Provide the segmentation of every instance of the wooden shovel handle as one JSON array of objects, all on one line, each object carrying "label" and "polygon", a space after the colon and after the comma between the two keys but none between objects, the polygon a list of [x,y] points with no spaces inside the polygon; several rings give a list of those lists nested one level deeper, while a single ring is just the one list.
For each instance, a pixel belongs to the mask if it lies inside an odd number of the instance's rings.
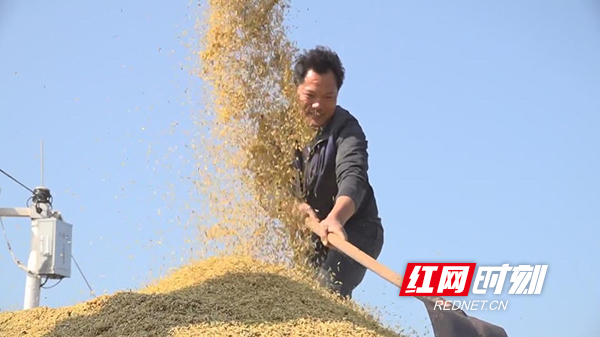
[{"label": "wooden shovel handle", "polygon": [[[378,275],[393,284],[400,288],[402,283],[402,276],[396,273],[356,247],[347,241],[335,234],[329,233],[327,237],[328,243],[335,248]],[[307,220],[307,224],[313,232],[317,232],[319,223],[315,215],[309,213],[309,217]]]},{"label": "wooden shovel handle", "polygon": [[[403,277],[382,264],[347,241],[335,234],[329,233],[327,237],[328,244],[340,251],[365,267],[399,288],[401,288]],[[315,234],[318,230],[319,222],[317,216],[312,209],[304,209],[308,215],[306,223]],[[432,297],[414,296],[416,298],[422,301],[432,302],[443,301],[443,305],[447,306],[452,304],[441,297],[436,296]]]},{"label": "wooden shovel handle", "polygon": [[344,240],[337,235],[332,233],[330,233],[327,238],[328,242],[337,249],[365,267],[391,283],[395,285],[399,288],[401,288],[403,277],[393,271],[356,247],[349,242]]}]

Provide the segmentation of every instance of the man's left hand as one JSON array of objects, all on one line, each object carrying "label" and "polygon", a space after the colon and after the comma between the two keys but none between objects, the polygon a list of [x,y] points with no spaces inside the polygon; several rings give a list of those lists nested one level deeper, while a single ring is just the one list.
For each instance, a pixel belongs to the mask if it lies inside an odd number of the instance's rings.
[{"label": "man's left hand", "polygon": [[[347,235],[344,229],[344,227],[342,223],[338,219],[331,217],[327,217],[327,218],[322,221],[321,220],[321,225],[326,228],[328,235],[329,233],[337,235],[345,241],[347,241]],[[323,244],[326,246],[328,246],[327,236],[326,238],[322,238]]]}]

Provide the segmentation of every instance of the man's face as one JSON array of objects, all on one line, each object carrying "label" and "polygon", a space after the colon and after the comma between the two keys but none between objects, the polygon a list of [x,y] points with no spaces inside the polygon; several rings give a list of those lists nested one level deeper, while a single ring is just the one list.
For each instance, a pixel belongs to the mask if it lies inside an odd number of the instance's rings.
[{"label": "man's face", "polygon": [[324,127],[334,114],[337,103],[337,98],[338,90],[335,76],[331,70],[324,74],[320,74],[312,70],[308,70],[303,83],[298,86],[297,90],[302,112],[307,122],[311,127],[315,128]]}]

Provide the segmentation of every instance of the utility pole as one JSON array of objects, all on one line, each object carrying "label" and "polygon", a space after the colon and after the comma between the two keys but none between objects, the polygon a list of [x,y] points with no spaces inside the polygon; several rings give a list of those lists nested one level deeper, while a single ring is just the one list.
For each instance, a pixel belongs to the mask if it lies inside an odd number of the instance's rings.
[{"label": "utility pole", "polygon": [[72,225],[63,221],[60,212],[52,209],[52,197],[49,189],[43,186],[44,177],[43,154],[43,141],[41,147],[41,176],[42,186],[37,187],[33,190],[32,203],[28,207],[6,208],[0,208],[0,217],[27,217],[31,219],[31,232],[30,251],[27,266],[22,265],[17,259],[13,257],[18,266],[27,273],[23,309],[29,309],[38,307],[40,302],[41,280],[45,277],[45,282],[50,279],[58,279],[69,278],[71,274]]}]

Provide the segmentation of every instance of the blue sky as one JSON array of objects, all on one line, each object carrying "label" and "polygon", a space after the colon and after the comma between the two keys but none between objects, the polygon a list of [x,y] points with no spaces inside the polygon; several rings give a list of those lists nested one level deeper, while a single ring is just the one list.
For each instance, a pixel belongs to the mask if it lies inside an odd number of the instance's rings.
[{"label": "blue sky", "polygon": [[[470,296],[469,299],[508,299],[508,309],[502,312],[476,311],[472,315],[505,327],[510,336],[599,336],[596,304],[600,296],[594,281],[600,277],[597,244],[600,221],[600,155],[600,3],[594,0],[510,2],[440,1],[418,2],[396,1],[365,3],[340,1],[292,3],[290,15],[291,37],[302,49],[324,43],[338,52],[348,73],[338,102],[358,118],[369,139],[370,173],[386,232],[385,245],[379,260],[402,274],[408,262],[475,262],[480,265],[549,264],[541,296]],[[0,5],[0,129],[1,167],[31,187],[39,185],[39,141],[45,140],[45,183],[53,192],[56,207],[74,227],[74,254],[98,294],[137,288],[183,262],[197,248],[187,240],[194,232],[185,229],[191,184],[185,178],[192,170],[191,153],[185,149],[195,132],[190,116],[201,109],[200,80],[192,74],[191,50],[185,46],[194,40],[195,5],[188,2],[126,2],[33,4],[4,0]],[[430,328],[424,306],[412,298],[399,298],[397,289],[370,273],[354,295],[358,301],[381,308],[385,321],[424,333]],[[21,307],[25,275],[13,264],[3,241],[0,246],[0,310],[15,310]],[[73,269],[73,276],[52,289],[43,291],[42,305],[57,306],[70,305],[91,298],[82,279]],[[3,220],[18,258],[25,260],[29,244],[28,220]],[[6,178],[0,178],[0,207],[23,206],[29,194]]]}]

